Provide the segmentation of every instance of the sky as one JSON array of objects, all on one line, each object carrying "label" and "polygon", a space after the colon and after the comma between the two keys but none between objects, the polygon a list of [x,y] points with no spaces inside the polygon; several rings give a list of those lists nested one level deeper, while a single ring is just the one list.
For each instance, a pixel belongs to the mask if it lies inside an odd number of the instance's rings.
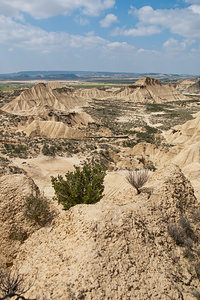
[{"label": "sky", "polygon": [[33,70],[95,71],[145,73],[157,73],[200,74],[200,0],[88,0],[0,0],[0,73],[4,73]]}]

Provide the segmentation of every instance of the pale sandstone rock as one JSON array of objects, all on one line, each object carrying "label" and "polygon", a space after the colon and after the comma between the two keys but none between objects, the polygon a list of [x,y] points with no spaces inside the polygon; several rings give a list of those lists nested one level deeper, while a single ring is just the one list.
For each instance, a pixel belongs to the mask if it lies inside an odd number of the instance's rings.
[{"label": "pale sandstone rock", "polygon": [[17,174],[15,175],[5,175],[0,177],[0,239],[0,264],[11,264],[14,258],[19,250],[21,245],[23,241],[23,233],[25,238],[26,238],[32,233],[39,228],[39,227],[26,219],[24,215],[25,207],[25,198],[31,195],[35,195],[39,192],[38,188],[34,183],[32,179],[22,174]]},{"label": "pale sandstone rock", "polygon": [[13,266],[20,266],[20,271],[25,277],[28,283],[33,281],[33,285],[27,296],[39,299],[87,299],[165,299],[169,299],[169,295],[175,299],[182,299],[175,286],[178,286],[187,300],[192,299],[190,286],[197,287],[197,282],[193,279],[190,285],[184,284],[190,276],[187,270],[187,263],[184,259],[180,259],[179,263],[175,264],[173,260],[173,255],[180,256],[180,249],[175,246],[167,231],[169,223],[177,221],[182,213],[190,219],[193,211],[198,205],[191,185],[177,166],[171,166],[155,173],[149,183],[148,192],[135,196],[130,197],[126,194],[123,195],[124,200],[121,199],[121,194],[115,194],[115,200],[105,198],[95,205],[78,205],[65,212],[61,213],[51,228],[44,228],[36,232],[22,245]]},{"label": "pale sandstone rock", "polygon": [[[44,83],[40,83],[35,86],[22,92],[17,98],[2,107],[1,109],[6,112],[12,114],[22,116],[26,116],[26,120],[20,120],[18,127],[18,130],[24,131],[29,136],[33,137],[37,135],[44,136],[50,138],[81,138],[86,136],[86,131],[78,129],[80,127],[86,127],[89,122],[93,122],[93,119],[87,113],[79,111],[81,106],[87,105],[87,101],[81,97],[73,96],[70,89],[66,89],[66,92],[60,93],[54,88],[60,86],[59,83],[48,83],[46,86]],[[51,113],[56,111],[55,115]],[[70,122],[70,125],[66,122]]]},{"label": "pale sandstone rock", "polygon": [[130,87],[123,88],[119,91],[115,93],[116,97],[124,100],[129,101],[148,103],[162,103],[167,101],[171,101],[184,100],[189,99],[188,97],[182,94],[177,90],[171,86],[169,85],[163,85],[157,80],[153,78],[150,78],[146,77],[139,80],[132,85],[128,86]]},{"label": "pale sandstone rock", "polygon": [[54,89],[52,89],[50,85],[45,85],[44,83],[40,83],[35,86],[22,92],[18,97],[9,103],[3,106],[1,109],[6,112],[18,115],[39,115],[41,111],[46,110],[49,108],[60,111],[68,111],[77,107],[86,105],[87,102],[84,100],[76,97],[72,97],[68,93],[64,94],[60,94],[59,92]]}]

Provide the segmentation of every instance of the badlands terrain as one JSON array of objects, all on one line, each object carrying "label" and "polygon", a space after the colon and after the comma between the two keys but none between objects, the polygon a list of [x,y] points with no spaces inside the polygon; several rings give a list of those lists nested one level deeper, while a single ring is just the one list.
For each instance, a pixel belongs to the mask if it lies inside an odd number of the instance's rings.
[{"label": "badlands terrain", "polygon": [[[66,82],[44,82],[19,85],[2,84],[0,91],[0,195],[0,238],[0,263],[3,275],[0,276],[0,299],[6,299],[2,286],[2,279],[8,274],[22,278],[23,299],[96,299],[135,299],[139,300],[156,299],[200,299],[200,158],[200,78],[192,78],[165,83],[151,77],[145,77],[128,84],[116,84],[72,85]],[[106,167],[107,172],[104,182],[104,196],[98,203],[90,205],[76,205],[65,212],[54,198],[54,191],[51,184],[51,176],[63,175],[68,171],[74,170],[74,165],[81,166],[84,161],[93,159]],[[26,209],[27,197],[39,195],[48,203],[48,213],[44,222],[37,222],[33,219],[27,218]],[[126,181],[129,170],[148,169],[149,177],[140,194]]]}]

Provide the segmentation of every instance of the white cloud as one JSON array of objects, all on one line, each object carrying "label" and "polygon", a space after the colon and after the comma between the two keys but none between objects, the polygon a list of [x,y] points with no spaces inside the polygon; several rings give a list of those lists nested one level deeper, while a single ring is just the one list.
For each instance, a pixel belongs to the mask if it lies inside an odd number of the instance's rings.
[{"label": "white cloud", "polygon": [[118,48],[133,48],[135,47],[131,46],[126,42],[119,42],[115,41],[117,42],[109,42],[107,46],[110,48],[114,49],[115,47],[115,49]]},{"label": "white cloud", "polygon": [[200,37],[200,30],[199,32],[200,20],[199,15],[192,11],[191,7],[187,8],[179,9],[163,9],[153,10],[153,8],[149,6],[147,6],[135,11],[135,12],[139,19],[139,21],[145,24],[160,26],[162,28],[169,29],[172,33],[189,38],[194,37]]},{"label": "white cloud", "polygon": [[155,10],[150,6],[145,6],[139,9],[132,7],[130,9],[129,14],[132,14],[138,18],[138,22],[134,28],[119,30],[115,32],[122,35],[142,36],[155,34],[167,29],[173,34],[177,34],[186,38],[200,38],[200,5],[192,5],[186,8],[164,9],[159,9]]},{"label": "white cloud", "polygon": [[67,49],[73,48],[90,50],[91,49],[103,49],[108,48],[106,49],[123,48],[132,47],[125,42],[111,42],[94,34],[94,32],[90,32],[85,35],[74,35],[63,32],[48,32],[37,27],[29,25],[22,24],[13,20],[12,18],[0,15],[0,43],[7,45],[11,48],[13,47],[22,48],[28,50],[34,50],[45,53],[48,53],[58,49],[64,51]]},{"label": "white cloud", "polygon": [[117,56],[129,54],[132,55],[135,53],[135,47],[131,45],[126,42],[121,42],[115,41],[117,42],[110,42],[106,43],[106,44],[103,48],[106,52],[110,52],[112,53],[111,55]]},{"label": "white cloud", "polygon": [[190,11],[191,9],[194,14],[199,14],[200,16],[200,5],[192,5],[189,7]]},{"label": "white cloud", "polygon": [[159,53],[161,52],[154,50],[150,50],[141,48],[137,50],[137,53],[142,54],[155,56],[156,54],[156,56],[161,54]]},{"label": "white cloud", "polygon": [[118,22],[117,16],[113,14],[107,14],[109,15],[105,15],[107,16],[99,22],[101,26],[102,27],[107,28],[105,27],[110,27],[112,23],[114,23]]},{"label": "white cloud", "polygon": [[200,3],[200,0],[185,0],[186,3]]},{"label": "white cloud", "polygon": [[173,38],[168,39],[163,45],[163,48],[167,51],[173,53],[177,53],[177,54],[183,51],[188,50],[188,48],[196,41],[192,40],[187,40],[179,41]]},{"label": "white cloud", "polygon": [[81,17],[77,17],[76,16],[75,21],[81,25],[82,26],[88,25],[90,23],[88,19],[86,18]]},{"label": "white cloud", "polygon": [[112,35],[116,36],[116,35],[133,36],[149,36],[153,34],[156,34],[161,32],[161,29],[158,27],[153,25],[151,26],[145,26],[141,24],[141,25],[136,26],[135,28],[127,29],[120,29],[119,27],[114,30],[113,29]]},{"label": "white cloud", "polygon": [[191,53],[198,54],[196,55],[200,56],[200,43],[197,48],[193,48],[191,49]]},{"label": "white cloud", "polygon": [[98,16],[100,12],[109,9],[113,8],[115,4],[115,0],[33,0],[35,1],[27,0],[0,0],[0,10],[2,14],[9,16],[16,16],[21,14],[19,13],[28,13],[33,17],[37,19],[43,18],[47,18],[58,15],[62,14],[63,15],[67,15],[71,14],[75,10],[80,10],[83,14],[91,16]]}]

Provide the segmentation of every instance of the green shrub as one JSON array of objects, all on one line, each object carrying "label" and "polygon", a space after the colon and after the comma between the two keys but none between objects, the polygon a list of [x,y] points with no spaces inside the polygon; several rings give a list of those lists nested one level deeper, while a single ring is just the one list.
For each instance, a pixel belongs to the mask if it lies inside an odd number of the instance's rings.
[{"label": "green shrub", "polygon": [[49,204],[47,200],[44,196],[38,196],[40,195],[34,196],[32,195],[26,198],[25,216],[30,220],[33,221],[41,226],[43,226],[50,221],[51,221],[52,217],[52,213],[51,215]]},{"label": "green shrub", "polygon": [[60,175],[57,177],[51,177],[52,184],[55,191],[56,197],[59,203],[63,205],[64,209],[66,210],[75,205],[83,203],[86,204],[90,204],[98,202],[103,196],[103,192],[104,188],[103,183],[106,172],[105,167],[99,164],[93,162],[90,164],[85,162],[82,169],[75,166],[75,171],[73,172],[68,171],[65,175],[65,179]]},{"label": "green shrub", "polygon": [[55,156],[55,154],[56,150],[54,146],[50,146],[46,144],[44,144],[42,150],[42,154],[48,156]]},{"label": "green shrub", "polygon": [[3,144],[4,146],[5,151],[4,153],[9,155],[10,156],[18,157],[22,158],[26,158],[27,156],[27,150],[28,150],[27,146],[20,144],[15,144],[5,143]]},{"label": "green shrub", "polygon": [[123,146],[124,147],[128,147],[132,148],[138,143],[134,140],[125,140],[125,142],[124,140],[122,144]]}]

